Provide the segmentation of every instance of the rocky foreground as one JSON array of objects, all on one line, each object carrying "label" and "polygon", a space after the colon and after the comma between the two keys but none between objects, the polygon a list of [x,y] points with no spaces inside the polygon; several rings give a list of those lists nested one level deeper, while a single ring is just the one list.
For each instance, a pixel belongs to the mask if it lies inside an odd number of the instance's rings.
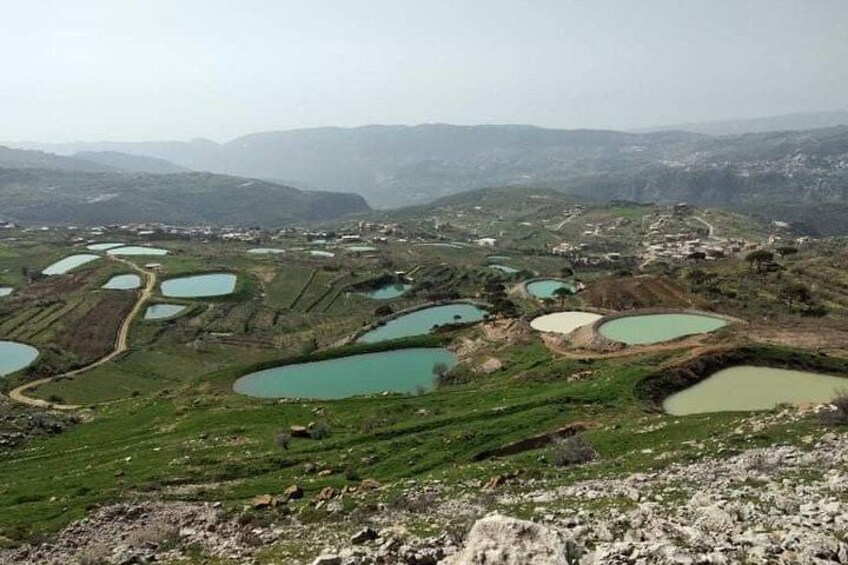
[{"label": "rocky foreground", "polygon": [[[50,544],[0,551],[1,563],[105,563],[202,562],[211,557],[238,563],[390,564],[478,564],[773,563],[814,564],[848,562],[848,434],[828,432],[817,438],[810,437],[802,447],[780,446],[746,451],[728,459],[709,459],[686,465],[673,465],[660,472],[558,486],[516,479],[482,497],[479,489],[439,484],[406,484],[404,492],[409,505],[381,504],[368,516],[344,514],[338,497],[317,505],[319,510],[336,517],[308,526],[295,514],[278,513],[274,523],[259,525],[237,512],[225,512],[219,504],[147,502],[111,506],[69,526]],[[443,529],[429,538],[410,533],[423,518]],[[493,508],[529,512],[532,522],[490,513]],[[473,524],[473,528],[456,531],[456,523]]]}]

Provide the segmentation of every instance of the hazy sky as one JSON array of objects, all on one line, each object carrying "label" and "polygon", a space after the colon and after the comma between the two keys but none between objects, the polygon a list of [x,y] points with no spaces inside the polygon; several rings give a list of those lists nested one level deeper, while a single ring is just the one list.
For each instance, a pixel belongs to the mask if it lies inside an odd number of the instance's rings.
[{"label": "hazy sky", "polygon": [[629,128],[686,122],[848,108],[848,0],[185,0],[0,0],[0,138],[48,141],[116,139],[185,139],[203,136],[221,140],[256,131],[327,125],[351,126],[372,123],[526,123],[552,127]]}]

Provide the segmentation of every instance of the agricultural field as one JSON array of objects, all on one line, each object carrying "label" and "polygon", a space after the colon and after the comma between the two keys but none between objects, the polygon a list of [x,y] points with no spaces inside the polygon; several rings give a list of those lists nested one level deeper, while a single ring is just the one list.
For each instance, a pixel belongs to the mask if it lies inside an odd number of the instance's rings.
[{"label": "agricultural field", "polygon": [[[848,377],[848,246],[845,241],[798,239],[754,219],[717,211],[567,201],[543,191],[520,198],[494,190],[483,197],[454,196],[434,206],[375,214],[366,219],[226,239],[218,233],[176,236],[115,228],[95,235],[79,229],[9,230],[0,242],[0,282],[16,290],[0,300],[0,339],[32,345],[41,353],[29,367],[0,378],[17,411],[30,409],[68,419],[61,432],[33,434],[0,451],[0,542],[11,548],[47,539],[73,521],[118,502],[209,503],[252,524],[286,523],[295,529],[321,523],[323,534],[296,548],[284,534],[251,550],[257,562],[310,562],[324,544],[343,540],[365,525],[386,520],[385,508],[417,536],[437,535],[445,517],[417,515],[410,500],[431,489],[436,497],[469,497],[480,514],[494,509],[529,518],[535,511],[521,496],[535,485],[555,489],[590,479],[608,479],[730,456],[755,447],[799,444],[828,432],[813,411],[777,407],[755,423],[751,412],[725,412],[672,416],[662,410],[664,399],[722,368],[743,363]],[[433,385],[408,394],[379,391],[340,399],[254,398],[233,392],[234,381],[247,374],[305,362],[342,360],[351,355],[400,351],[406,348],[446,348],[458,359],[455,368],[433,366]],[[606,315],[696,312],[730,321],[716,331],[645,344],[611,343],[589,326],[568,335],[535,332],[529,324],[536,316],[565,309]],[[391,317],[434,303],[451,306],[457,300],[487,308],[478,324],[457,317],[432,333],[373,343],[355,341],[364,332],[383,327]],[[643,240],[681,234],[713,242],[743,240],[743,252],[656,259]],[[41,276],[44,267],[85,249],[94,240],[165,248],[169,254],[114,256],[98,251],[100,258],[59,276]],[[209,275],[236,277],[230,291],[203,296],[167,296],[168,282]],[[591,464],[561,464],[550,437],[578,435],[591,451]],[[280,494],[293,484],[304,494],[262,514],[254,497]],[[143,284],[136,290],[101,289],[113,275],[138,272]],[[570,290],[536,298],[524,283],[535,280],[562,281]],[[168,303],[185,308],[171,318],[144,319],[147,306]],[[369,299],[367,292],[403,282],[403,293],[389,299]],[[495,477],[506,497],[481,497],[481,486]],[[634,501],[602,497],[597,507],[629,509]],[[344,235],[372,248],[357,252]],[[255,248],[283,249],[278,253],[248,253]],[[553,254],[564,243],[572,252]],[[195,562],[208,562],[200,548]]]}]

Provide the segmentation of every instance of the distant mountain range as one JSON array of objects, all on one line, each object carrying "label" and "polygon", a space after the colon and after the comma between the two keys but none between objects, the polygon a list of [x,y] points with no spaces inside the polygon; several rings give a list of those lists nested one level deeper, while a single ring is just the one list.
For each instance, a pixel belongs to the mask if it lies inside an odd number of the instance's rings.
[{"label": "distant mountain range", "polygon": [[[105,151],[165,160],[174,166],[306,187],[357,193],[381,208],[419,204],[468,190],[498,186],[528,186],[557,189],[567,193],[600,200],[619,199],[665,203],[681,201],[762,214],[766,217],[804,223],[812,233],[848,233],[848,126],[799,131],[781,131],[718,136],[679,130],[640,133],[599,130],[557,130],[526,126],[459,126],[435,124],[416,126],[370,126],[355,128],[321,128],[252,134],[223,144],[201,139],[189,142],[115,142],[51,145],[40,147],[77,157]],[[101,166],[120,167],[122,158],[113,157],[96,161]]]},{"label": "distant mountain range", "polygon": [[[26,223],[97,225],[102,224],[156,222],[184,225],[244,225],[270,228],[306,222],[333,220],[350,214],[368,212],[370,208],[362,197],[354,194],[305,191],[264,181],[203,172],[156,174],[131,171],[141,169],[163,171],[181,168],[160,160],[129,155],[95,153],[96,162],[86,153],[65,157],[38,152],[0,148],[0,219]],[[118,164],[131,170],[116,170]]]},{"label": "distant mountain range", "polygon": [[834,111],[830,112],[800,113],[745,119],[687,123],[662,127],[646,128],[636,131],[640,133],[674,130],[682,130],[710,135],[737,135],[749,133],[759,133],[781,131],[793,131],[826,128],[842,125],[848,125],[848,111]]}]

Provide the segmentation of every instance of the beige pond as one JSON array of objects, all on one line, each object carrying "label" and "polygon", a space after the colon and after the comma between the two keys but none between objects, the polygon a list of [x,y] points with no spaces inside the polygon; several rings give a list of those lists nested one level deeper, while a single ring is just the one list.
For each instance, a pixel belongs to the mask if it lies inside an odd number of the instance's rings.
[{"label": "beige pond", "polygon": [[559,312],[541,316],[534,319],[531,323],[531,327],[538,331],[564,334],[568,334],[579,328],[593,323],[603,316],[591,312],[571,311],[565,312]]},{"label": "beige pond", "polygon": [[663,404],[664,411],[673,415],[683,415],[714,412],[768,410],[782,403],[798,404],[803,403],[825,403],[833,399],[836,394],[848,390],[848,378],[844,378],[800,371],[751,366],[736,366],[719,371],[697,384],[667,398]]}]

